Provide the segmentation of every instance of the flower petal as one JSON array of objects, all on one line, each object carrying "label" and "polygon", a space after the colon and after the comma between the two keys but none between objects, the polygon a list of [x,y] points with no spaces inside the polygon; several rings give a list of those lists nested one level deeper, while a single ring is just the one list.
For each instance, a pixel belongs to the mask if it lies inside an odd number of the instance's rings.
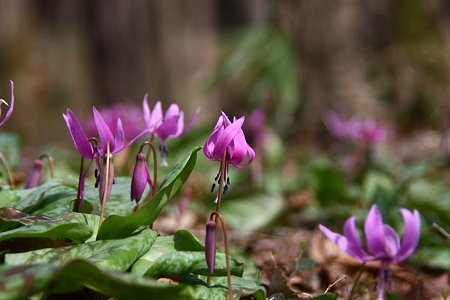
[{"label": "flower petal", "polygon": [[162,123],[163,119],[162,106],[160,101],[158,101],[155,105],[151,114],[150,122],[146,125],[149,126],[153,124],[155,124],[152,126],[158,126]]},{"label": "flower petal", "polygon": [[390,226],[385,224],[384,227],[386,245],[388,253],[393,257],[396,256],[400,248],[400,243],[399,238],[395,230]]},{"label": "flower petal", "polygon": [[106,146],[109,141],[110,147],[110,149],[115,149],[114,137],[113,134],[101,115],[99,111],[94,107],[93,108],[94,120],[105,152],[106,150]]},{"label": "flower petal", "polygon": [[117,150],[122,148],[124,144],[124,131],[121,119],[120,118],[117,120],[117,124],[115,134],[115,147],[111,152],[114,154],[118,152],[119,151],[115,151],[117,148]]},{"label": "flower petal", "polygon": [[73,141],[78,151],[83,157],[91,159],[94,157],[94,152],[92,147],[79,122],[71,110],[68,108],[66,114],[62,114],[71,135]]},{"label": "flower petal", "polygon": [[4,118],[0,123],[0,126],[4,125],[8,120],[10,117],[13,111],[14,107],[14,84],[12,80],[10,80],[11,98],[11,100],[9,104],[9,108]]},{"label": "flower petal", "polygon": [[333,242],[342,250],[345,252],[347,252],[348,246],[348,242],[347,238],[341,235],[330,230],[326,227],[320,224],[319,225],[319,229]]},{"label": "flower petal", "polygon": [[344,234],[348,242],[346,252],[352,256],[362,261],[368,261],[372,259],[364,250],[362,246],[360,238],[357,231],[355,221],[357,217],[356,216],[352,216],[345,222],[344,227]]},{"label": "flower petal", "polygon": [[165,118],[161,125],[158,127],[155,133],[160,139],[164,141],[170,136],[176,133],[178,127],[178,123],[179,115],[177,114],[178,115],[174,115],[169,118]]},{"label": "flower petal", "polygon": [[397,254],[397,258],[398,262],[399,262],[405,259],[413,253],[418,244],[420,235],[420,216],[417,210],[412,213],[406,209],[400,209],[404,222],[404,231],[399,252]]},{"label": "flower petal", "polygon": [[389,255],[386,250],[386,244],[384,234],[384,229],[382,217],[377,206],[373,205],[370,210],[365,222],[364,229],[365,234],[368,248],[370,253],[374,256],[384,256]]},{"label": "flower petal", "polygon": [[238,133],[242,126],[245,119],[245,117],[241,117],[241,118],[232,123],[227,127],[225,128],[218,138],[214,148],[213,155],[215,158],[219,158],[220,160],[224,153],[226,149]]},{"label": "flower petal", "polygon": [[184,127],[183,132],[184,133],[191,127],[196,120],[200,112],[201,108],[199,106],[195,111],[192,117],[186,126]]}]

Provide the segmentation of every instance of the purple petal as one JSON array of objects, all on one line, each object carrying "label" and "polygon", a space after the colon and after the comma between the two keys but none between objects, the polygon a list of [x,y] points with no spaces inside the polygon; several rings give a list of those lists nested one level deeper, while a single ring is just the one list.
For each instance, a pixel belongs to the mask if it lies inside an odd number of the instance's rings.
[{"label": "purple petal", "polygon": [[225,151],[229,145],[241,128],[245,119],[246,118],[242,117],[241,118],[232,123],[227,127],[225,128],[218,138],[216,143],[214,147],[213,156],[217,158],[222,157]]},{"label": "purple petal", "polygon": [[78,151],[83,157],[91,159],[95,156],[94,155],[93,148],[85,134],[79,122],[71,110],[68,108],[66,114],[62,114],[71,135],[73,141]]},{"label": "purple petal", "polygon": [[169,118],[165,118],[161,125],[157,128],[156,133],[156,134],[160,139],[164,141],[165,140],[170,136],[176,133],[178,127],[178,123],[179,115],[175,115]]},{"label": "purple petal", "polygon": [[178,116],[180,112],[179,108],[177,104],[171,104],[166,112],[165,116],[164,117],[164,121],[175,116]]},{"label": "purple petal", "polygon": [[333,242],[343,251],[348,253],[347,250],[348,246],[348,242],[347,238],[330,230],[326,227],[320,224],[319,225],[319,229]]},{"label": "purple petal", "polygon": [[152,112],[151,116],[150,121],[148,124],[148,126],[152,124],[156,124],[153,126],[158,126],[162,123],[163,119],[163,116],[161,103],[159,100],[155,105]]},{"label": "purple petal", "polygon": [[384,226],[383,222],[382,217],[377,206],[373,205],[370,210],[365,222],[364,229],[365,234],[368,248],[370,253],[374,256],[381,256],[388,255],[386,250],[386,246],[384,234]]},{"label": "purple petal", "polygon": [[11,98],[11,100],[9,104],[9,108],[4,118],[0,123],[0,126],[3,126],[10,117],[13,111],[14,107],[14,99],[15,101],[14,94],[14,84],[12,80],[10,80]]},{"label": "purple petal", "polygon": [[183,132],[184,124],[184,113],[181,111],[179,115],[177,126],[177,129],[175,133],[169,136],[172,137],[177,137],[181,135],[184,131]]},{"label": "purple petal", "polygon": [[[123,147],[124,143],[124,132],[122,122],[120,118],[117,121],[117,123],[115,135],[115,148],[121,149]],[[114,153],[116,153],[114,148],[111,152]]]},{"label": "purple petal", "polygon": [[42,174],[42,170],[44,165],[43,161],[40,159],[36,159],[33,164],[33,166],[28,178],[24,186],[25,189],[33,188],[39,186],[41,183]]},{"label": "purple petal", "polygon": [[148,103],[148,94],[145,94],[144,97],[142,104],[143,114],[145,122],[147,126],[150,124],[151,124],[151,112]]},{"label": "purple petal", "polygon": [[364,250],[362,246],[360,238],[357,231],[355,221],[357,217],[356,216],[352,216],[345,222],[344,227],[344,234],[347,239],[348,243],[346,251],[348,253],[352,256],[362,261],[368,261],[372,259]]},{"label": "purple petal", "polygon": [[201,108],[199,106],[195,111],[192,117],[186,126],[184,127],[183,132],[184,134],[187,130],[191,129],[190,128],[196,120],[200,112]]},{"label": "purple petal", "polygon": [[147,166],[145,154],[141,152],[139,152],[136,157],[136,161],[133,173],[131,184],[131,191],[130,193],[131,201],[136,201],[136,203],[139,203],[146,186],[148,179],[148,173],[146,172]]},{"label": "purple petal", "polygon": [[393,257],[396,256],[400,248],[400,243],[399,238],[395,230],[390,226],[385,224],[384,227],[386,245],[388,253]]},{"label": "purple petal", "polygon": [[114,137],[110,129],[99,112],[94,106],[93,108],[94,120],[102,143],[102,146],[103,144],[105,149],[102,151],[106,152],[106,146],[109,141],[110,145],[110,149],[115,149]]},{"label": "purple petal", "polygon": [[420,216],[417,210],[412,213],[406,209],[400,209],[401,213],[403,217],[404,223],[404,231],[401,243],[400,251],[397,254],[397,259],[399,262],[407,258],[413,253],[417,246],[419,241],[420,233]]}]

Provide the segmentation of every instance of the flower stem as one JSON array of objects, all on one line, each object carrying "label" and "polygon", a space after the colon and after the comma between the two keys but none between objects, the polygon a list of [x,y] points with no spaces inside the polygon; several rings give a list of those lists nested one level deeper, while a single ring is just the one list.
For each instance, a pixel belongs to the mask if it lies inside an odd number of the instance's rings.
[{"label": "flower stem", "polygon": [[105,177],[103,194],[101,203],[102,205],[99,224],[99,230],[103,220],[105,211],[107,194],[108,192],[108,185],[110,173],[110,164],[112,156],[110,149],[110,145],[108,141],[107,143],[106,162],[105,161],[106,166],[105,171]]},{"label": "flower stem", "polygon": [[[216,211],[213,211],[210,216],[211,221],[214,215],[215,220],[219,220],[220,221],[223,234],[225,251],[226,261],[227,278],[228,290],[229,300],[233,300],[231,281],[231,272],[229,256],[229,246],[227,234],[227,228],[224,219],[220,213]],[[209,287],[209,283],[208,281],[208,285]]]},{"label": "flower stem", "polygon": [[356,289],[358,285],[363,272],[365,269],[365,263],[363,263],[359,271],[358,272],[352,287],[351,291],[349,295],[348,300],[352,300],[356,291]]},{"label": "flower stem", "polygon": [[54,161],[53,157],[47,154],[43,154],[39,156],[38,159],[43,160],[41,159],[46,158],[48,160],[50,173],[50,177],[53,178],[55,177]]},{"label": "flower stem", "polygon": [[2,152],[0,152],[0,160],[3,164],[6,169],[7,173],[8,173],[11,189],[15,189],[15,182],[11,167],[10,166],[6,158]]},{"label": "flower stem", "polygon": [[81,200],[81,187],[84,168],[84,158],[85,157],[81,156],[80,163],[79,175],[79,179],[77,193],[77,197],[75,201],[73,211],[75,212],[79,212],[80,208]]}]

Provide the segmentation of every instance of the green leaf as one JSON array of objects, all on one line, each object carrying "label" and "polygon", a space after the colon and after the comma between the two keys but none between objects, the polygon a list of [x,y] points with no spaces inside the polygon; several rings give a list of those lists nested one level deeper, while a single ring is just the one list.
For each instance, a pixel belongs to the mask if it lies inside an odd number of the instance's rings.
[{"label": "green leaf", "polygon": [[75,213],[66,214],[54,218],[43,215],[33,215],[27,214],[10,207],[5,207],[0,210],[0,228],[6,228],[14,226],[22,226],[17,228],[0,233],[0,241],[13,238],[26,237],[34,237],[59,238],[70,239],[78,243],[82,243],[92,236],[98,222],[98,216]]},{"label": "green leaf", "polygon": [[11,205],[15,208],[30,213],[35,210],[38,203],[44,196],[49,191],[58,187],[62,187],[63,185],[59,179],[55,178],[50,180],[39,186],[35,188],[9,191],[17,196],[17,200]]},{"label": "green leaf", "polygon": [[156,233],[149,229],[144,229],[139,233],[127,238],[119,240],[96,241],[83,244],[52,249],[53,248],[41,249],[22,253],[8,254],[5,257],[5,263],[12,265],[40,263],[63,264],[76,259],[84,259],[103,269],[125,271],[140,257],[149,250],[156,238]]},{"label": "green leaf", "polygon": [[241,233],[251,233],[268,225],[278,217],[285,207],[285,202],[282,196],[278,194],[269,195],[267,194],[259,194],[233,199],[228,199],[222,203],[222,214],[224,217],[227,224],[228,225],[233,228],[239,229]]},{"label": "green leaf", "polygon": [[148,278],[139,277],[134,274],[111,271],[103,271],[96,266],[88,262],[79,260],[75,260],[63,266],[59,266],[48,264],[39,264],[23,266],[0,266],[0,299],[20,300],[25,299],[40,291],[44,291],[48,294],[61,294],[78,291],[84,286],[105,295],[122,299],[166,299],[171,300],[192,298],[192,288],[188,286],[168,284],[157,282]]},{"label": "green leaf", "polygon": [[[231,277],[233,295],[233,299],[239,299],[242,297],[253,295],[256,300],[266,300],[266,292],[265,288],[256,281],[234,276]],[[195,298],[202,299],[228,300],[227,285],[227,281],[226,277],[219,277],[217,278],[213,278],[211,286],[208,288],[204,282],[202,282],[201,285],[195,285]]]},{"label": "green leaf", "polygon": [[[136,261],[132,268],[132,272],[150,277],[165,277],[185,275],[190,273],[202,275],[208,275],[209,273],[206,263],[203,244],[194,236],[189,231],[181,230],[173,235],[169,236],[158,237],[150,250],[144,255]],[[216,266],[214,276],[226,276],[226,270],[225,255],[222,253],[217,253],[216,258]],[[242,276],[243,270],[243,265],[235,260],[230,258],[232,274]]]},{"label": "green leaf", "polygon": [[159,190],[154,197],[137,211],[131,215],[127,216],[122,216],[114,215],[110,216],[104,221],[99,230],[98,239],[104,239],[121,238],[127,236],[141,226],[150,225],[158,216],[165,205],[175,194],[188,178],[196,163],[197,153],[202,147],[195,147],[189,155],[175,166],[164,179]]}]

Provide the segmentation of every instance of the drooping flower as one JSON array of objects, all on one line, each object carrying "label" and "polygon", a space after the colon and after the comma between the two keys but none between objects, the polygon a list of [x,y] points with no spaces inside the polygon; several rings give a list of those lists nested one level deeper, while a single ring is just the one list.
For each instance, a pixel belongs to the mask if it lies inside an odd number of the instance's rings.
[{"label": "drooping flower", "polygon": [[153,122],[156,123],[154,134],[161,140],[161,156],[163,165],[167,167],[167,162],[166,158],[168,153],[167,149],[166,140],[169,138],[175,138],[185,133],[194,123],[200,111],[200,107],[197,108],[188,124],[184,126],[184,112],[180,110],[177,104],[171,104],[163,117],[161,105],[159,101],[155,104],[153,111],[150,111],[147,100],[147,97],[144,97],[143,104],[144,119],[148,128]]},{"label": "drooping flower", "polygon": [[213,274],[215,269],[216,251],[216,223],[214,220],[210,219],[207,223],[206,229],[205,240],[205,256],[209,272]]},{"label": "drooping flower", "polygon": [[41,184],[43,165],[44,167],[44,162],[39,158],[34,161],[31,172],[30,173],[24,186],[25,189],[28,189],[36,187],[40,185]]},{"label": "drooping flower", "polygon": [[146,187],[147,183],[149,184],[151,190],[153,190],[153,185],[148,168],[145,154],[139,151],[136,157],[136,161],[133,172],[131,184],[131,193],[130,191],[131,201],[134,201],[138,204]]},{"label": "drooping flower", "polygon": [[[223,193],[226,193],[230,184],[230,180],[228,176],[228,165],[230,164],[238,168],[242,168],[250,164],[255,159],[255,151],[250,147],[246,141],[242,128],[245,118],[244,116],[238,119],[234,118],[232,123],[223,111],[215,126],[215,127],[205,143],[203,150],[204,154],[211,160],[225,163],[224,173],[222,177],[224,180],[226,179]],[[215,180],[220,186],[220,179],[222,171],[220,167],[219,172],[215,178]],[[215,189],[215,182],[212,187],[211,192]],[[244,162],[248,156],[247,162]]]},{"label": "drooping flower", "polygon": [[[130,146],[135,141],[143,135],[154,128],[151,124],[128,142],[129,143],[125,144],[125,135],[120,117],[116,121],[116,126],[114,132],[108,125],[98,110],[93,106],[93,117],[101,143],[93,147],[83,130],[78,120],[70,109],[63,115],[76,148],[83,157],[89,159],[96,159],[97,165],[97,180],[99,188],[100,198],[100,202],[103,197],[106,188],[106,198],[105,202],[109,199],[114,179],[114,171],[112,159],[106,160],[108,144],[109,146],[109,153],[112,155],[117,153]],[[79,187],[81,190],[81,198],[83,199],[84,182],[92,162],[88,166],[87,170],[81,174],[80,178]],[[106,176],[107,168],[110,173]],[[105,165],[108,160],[109,166]],[[80,205],[82,205],[82,199]]]},{"label": "drooping flower", "polygon": [[387,135],[386,129],[377,121],[372,119],[364,119],[355,117],[349,120],[344,120],[335,112],[331,112],[324,117],[324,122],[328,129],[336,138],[349,141],[356,144],[369,144],[378,143],[384,141]]},{"label": "drooping flower", "polygon": [[9,108],[5,115],[5,117],[0,122],[0,126],[3,126],[10,117],[13,111],[14,107],[14,85],[13,81],[10,81],[11,96],[11,100],[9,105],[4,99],[0,99],[0,117],[1,115],[1,105],[4,104],[8,106],[9,106]]},{"label": "drooping flower", "polygon": [[267,134],[266,119],[266,112],[261,108],[256,109],[248,116],[244,125],[244,129],[246,133],[246,137],[250,144],[252,144],[256,148],[262,144],[264,139]]},{"label": "drooping flower", "polygon": [[363,247],[355,225],[356,216],[349,217],[344,225],[344,235],[333,232],[324,226],[319,224],[320,230],[341,249],[351,256],[363,262],[376,261],[380,261],[380,286],[378,299],[383,299],[384,289],[384,283],[387,281],[386,274],[390,264],[397,264],[404,260],[412,254],[418,245],[420,234],[420,217],[417,209],[412,212],[406,209],[400,209],[404,222],[404,230],[401,242],[393,227],[383,223],[381,214],[377,206],[373,205],[365,221],[364,230],[367,246],[367,252]]}]

